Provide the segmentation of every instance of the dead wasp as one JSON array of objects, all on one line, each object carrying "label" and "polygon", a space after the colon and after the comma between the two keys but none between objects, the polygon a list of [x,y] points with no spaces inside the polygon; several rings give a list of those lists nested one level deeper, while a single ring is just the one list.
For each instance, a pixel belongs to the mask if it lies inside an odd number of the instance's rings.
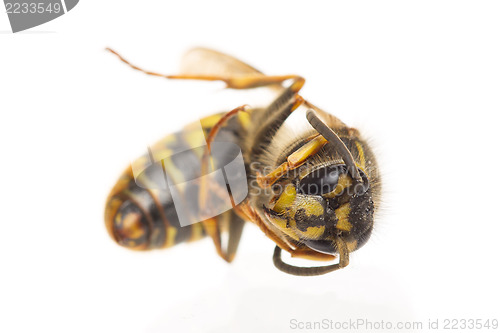
[{"label": "dead wasp", "polygon": [[[350,253],[362,247],[371,235],[380,192],[379,174],[373,153],[358,131],[306,101],[298,93],[306,81],[298,75],[269,76],[228,55],[204,48],[194,48],[184,56],[181,75],[164,75],[144,70],[130,63],[113,50],[107,49],[133,68],[147,74],[172,79],[223,81],[230,89],[245,89],[267,87],[277,92],[277,96],[268,107],[255,108],[240,106],[229,112],[212,115],[201,120],[200,132],[191,125],[179,132],[168,136],[151,147],[146,154],[133,163],[141,170],[136,173],[132,165],[125,171],[109,195],[105,210],[105,223],[110,236],[122,246],[138,250],[165,248],[187,241],[199,239],[207,235],[212,238],[218,253],[224,260],[231,262],[236,252],[245,221],[253,221],[276,245],[273,260],[276,267],[286,273],[303,276],[324,274],[348,266]],[[239,147],[244,167],[243,172],[224,173],[219,184],[203,176],[230,163],[238,152],[222,143],[231,143]],[[292,256],[314,260],[333,260],[338,256],[339,262],[325,266],[305,267],[292,266],[281,260],[281,249],[288,251]],[[305,112],[302,128],[290,128],[285,125],[291,113]],[[213,208],[220,206],[224,195],[228,195],[232,209],[219,210]],[[244,183],[244,191],[231,187],[231,179]],[[177,187],[154,185],[164,181],[160,177],[166,177],[166,184],[179,183]],[[180,206],[190,202],[189,207],[181,212]]]}]

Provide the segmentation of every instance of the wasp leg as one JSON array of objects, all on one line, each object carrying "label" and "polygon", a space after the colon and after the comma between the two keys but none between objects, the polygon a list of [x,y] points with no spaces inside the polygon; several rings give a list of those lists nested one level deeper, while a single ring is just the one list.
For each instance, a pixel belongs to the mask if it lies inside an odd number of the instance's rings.
[{"label": "wasp leg", "polygon": [[279,237],[275,232],[271,231],[261,218],[255,211],[255,210],[251,208],[248,202],[243,202],[235,208],[236,213],[244,219],[251,221],[257,225],[264,233],[268,237],[282,248],[289,252],[293,252],[292,245],[285,240]]},{"label": "wasp leg", "polygon": [[279,166],[275,169],[266,175],[264,175],[259,172],[257,172],[256,176],[257,184],[262,188],[268,188],[289,171],[289,169],[288,162],[284,162]]},{"label": "wasp leg", "polygon": [[178,75],[156,75],[158,76],[162,76],[169,79],[183,79],[192,80],[215,81],[221,81],[226,84],[226,88],[237,89],[248,89],[278,84],[290,79],[299,80],[304,80],[300,76],[294,75],[286,75],[270,76],[259,74],[250,74],[239,76],[209,76],[201,75],[182,74]]},{"label": "wasp leg", "polygon": [[274,124],[279,127],[295,109],[305,101],[298,93],[302,88],[306,81],[301,77],[297,77],[292,80],[290,85],[267,107],[260,117],[259,122],[263,123],[265,128],[272,128]]},{"label": "wasp leg", "polygon": [[205,75],[182,74],[176,75],[167,75],[155,72],[145,70],[131,63],[120,55],[120,54],[110,48],[106,48],[106,50],[114,54],[122,61],[134,69],[142,72],[148,75],[156,76],[171,79],[203,80],[206,81],[221,81],[226,83],[227,88],[238,89],[247,89],[271,85],[284,82],[285,81],[291,79],[298,81],[304,81],[304,79],[297,75],[290,75],[268,76],[260,73],[231,76]]},{"label": "wasp leg", "polygon": [[275,267],[284,272],[292,275],[301,276],[314,276],[321,275],[346,267],[349,263],[349,254],[346,243],[341,240],[337,241],[338,245],[340,258],[338,263],[331,265],[315,267],[300,267],[287,264],[282,261],[281,256],[281,247],[276,246],[273,256],[273,260]]},{"label": "wasp leg", "polygon": [[267,175],[263,175],[259,173],[257,176],[257,181],[261,188],[266,188],[270,186],[289,171],[297,168],[304,164],[309,157],[314,155],[327,143],[326,139],[322,136],[318,135],[303,146],[287,157],[287,161],[283,163],[274,170]]},{"label": "wasp leg", "polygon": [[218,223],[218,219],[220,219],[222,215],[221,215],[216,218],[213,218],[207,219],[201,222],[203,225],[204,229],[208,236],[212,239],[217,251],[218,255],[224,259],[226,257],[222,250],[221,243],[221,234],[220,227]]},{"label": "wasp leg", "polygon": [[[208,235],[212,238],[218,254],[226,261],[231,262],[234,258],[239,242],[243,228],[244,221],[238,216],[231,212],[226,212],[215,218],[209,218],[202,222]],[[208,173],[210,160],[210,152],[211,146],[217,134],[226,122],[240,112],[246,112],[250,107],[243,105],[232,110],[225,114],[211,129],[207,137],[207,145],[201,160],[201,175],[205,175]],[[223,190],[220,187],[210,183],[208,177],[202,177],[200,182],[199,199],[200,211],[204,214],[211,215],[207,206],[209,192],[210,193],[217,195],[218,191]],[[226,218],[230,218],[227,226],[228,232],[228,238],[227,247],[224,251],[222,248],[222,238],[221,236],[224,222]],[[234,201],[230,195],[232,205],[234,206]],[[231,214],[229,217],[226,214]]]},{"label": "wasp leg", "polygon": [[[207,145],[201,160],[201,175],[206,175],[209,169],[210,153],[211,145],[217,134],[225,123],[231,118],[236,115],[240,112],[246,112],[249,108],[248,106],[244,105],[236,108],[230,111],[223,116],[212,128],[209,133],[206,141]],[[208,187],[209,186],[207,177],[203,177],[200,184],[199,199],[199,203],[202,213],[206,208],[207,200],[208,192],[209,194]]]},{"label": "wasp leg", "polygon": [[273,258],[274,263],[277,268],[287,273],[295,275],[316,275],[325,274],[334,270],[347,266],[349,261],[349,254],[345,242],[339,240],[338,245],[340,256],[339,263],[327,266],[306,268],[302,267],[297,267],[284,263],[281,259],[281,248],[288,252],[294,257],[318,260],[332,260],[336,258],[334,255],[325,254],[306,249],[299,248],[295,248],[285,240],[279,237],[276,233],[272,232],[256,212],[246,202],[237,206],[235,211],[245,219],[254,222],[264,233],[268,237],[277,244]]},{"label": "wasp leg", "polygon": [[287,157],[287,162],[291,170],[292,170],[304,164],[307,159],[311,156],[315,155],[327,142],[327,141],[323,136],[319,135],[312,140],[307,143],[303,146]]},{"label": "wasp leg", "polygon": [[229,262],[233,260],[235,255],[238,248],[239,243],[242,234],[245,221],[238,216],[235,212],[231,211],[230,214],[231,214],[229,222],[228,240],[225,260]]},{"label": "wasp leg", "polygon": [[305,101],[298,93],[306,81],[300,77],[296,77],[291,83],[262,113],[255,115],[254,123],[259,125],[258,129],[253,139],[254,144],[251,146],[253,147],[252,154],[257,155],[262,152],[262,143],[267,141],[273,136],[294,110],[296,110]]},{"label": "wasp leg", "polygon": [[215,138],[215,137],[220,130],[223,125],[231,118],[236,115],[240,112],[247,112],[251,108],[247,105],[242,105],[226,113],[212,128],[209,133],[207,138],[207,142],[208,152],[209,152],[211,144]]},{"label": "wasp leg", "polygon": [[268,138],[277,131],[294,110],[296,110],[300,105],[304,103],[304,100],[298,93],[302,88],[306,81],[301,77],[296,77],[291,82],[289,86],[284,89],[281,93],[262,113],[258,115],[255,121],[257,124],[261,124],[258,132],[255,136],[254,142],[261,142],[257,140],[264,140]]},{"label": "wasp leg", "polygon": [[[202,221],[202,223],[206,233],[212,238],[214,245],[219,256],[228,262],[232,262],[235,256],[241,237],[245,221],[239,217],[234,211],[228,211],[214,218],[212,218]],[[222,248],[222,233],[227,231],[227,243],[225,249]]]},{"label": "wasp leg", "polygon": [[[242,220],[237,216],[234,217],[227,215],[232,213],[232,211],[227,211],[215,217],[207,218],[201,222],[207,234],[212,240],[219,256],[229,263],[233,260],[241,235],[243,227],[241,224]],[[220,186],[210,186],[210,191],[213,195],[221,197],[227,194],[227,188],[222,189]],[[228,233],[227,249],[222,249],[222,234],[224,230]],[[207,214],[207,216],[213,216],[213,215],[206,206],[200,206],[201,214]],[[232,205],[233,203],[234,205],[232,197],[230,197]],[[201,185],[204,181],[202,180]]]}]

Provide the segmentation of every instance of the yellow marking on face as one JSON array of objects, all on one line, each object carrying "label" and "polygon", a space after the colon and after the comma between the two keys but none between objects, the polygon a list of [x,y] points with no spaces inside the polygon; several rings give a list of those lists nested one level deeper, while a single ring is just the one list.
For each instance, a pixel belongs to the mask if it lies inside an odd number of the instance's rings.
[{"label": "yellow marking on face", "polygon": [[[283,216],[276,216],[265,213],[265,214],[267,218],[271,223],[274,226],[288,236],[295,240],[299,240],[299,238],[290,227],[287,227],[287,218]],[[293,222],[295,221],[290,221]]]},{"label": "yellow marking on face", "polygon": [[284,218],[277,216],[269,216],[269,218],[273,223],[274,225],[283,231],[285,231],[288,229],[287,226],[287,222],[286,218]]},{"label": "yellow marking on face", "polygon": [[308,142],[306,144],[287,157],[288,164],[291,168],[295,168],[299,166],[305,162],[307,158],[313,155],[317,152],[327,143],[326,139],[320,135]]},{"label": "yellow marking on face", "polygon": [[304,209],[307,216],[313,216],[311,215],[319,216],[323,214],[324,214],[324,210],[323,206],[320,202],[313,198],[307,197],[306,197],[299,201],[295,211],[297,211],[302,208]]},{"label": "yellow marking on face", "polygon": [[175,237],[177,233],[177,229],[174,227],[168,226],[166,231],[167,233],[167,239],[165,245],[165,247],[170,247],[174,245],[175,245]]},{"label": "yellow marking on face", "polygon": [[335,210],[335,214],[338,220],[336,228],[345,231],[351,231],[351,230],[353,226],[352,225],[348,220],[350,212],[350,205],[351,204],[347,203],[342,205],[337,209]]},{"label": "yellow marking on face", "polygon": [[280,196],[276,202],[275,207],[274,205],[273,210],[279,213],[283,213],[285,209],[286,208],[290,206],[292,204],[296,197],[296,191],[295,187],[291,184],[288,184],[285,188],[283,192]]},{"label": "yellow marking on face", "polygon": [[306,231],[300,233],[302,234],[304,238],[311,239],[318,239],[324,234],[325,230],[325,226],[319,226],[317,227],[308,227]]},{"label": "yellow marking on face", "polygon": [[361,144],[357,141],[355,141],[356,146],[358,151],[360,161],[360,165],[363,170],[365,169],[366,165],[365,157],[363,148],[362,148]]},{"label": "yellow marking on face", "polygon": [[191,236],[189,240],[190,241],[195,241],[201,239],[203,236],[203,230],[202,223],[196,223],[192,225],[191,232]]}]

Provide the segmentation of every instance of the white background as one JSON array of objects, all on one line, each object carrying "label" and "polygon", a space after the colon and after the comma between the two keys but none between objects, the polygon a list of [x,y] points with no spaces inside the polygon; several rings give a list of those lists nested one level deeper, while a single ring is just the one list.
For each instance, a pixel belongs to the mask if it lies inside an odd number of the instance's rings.
[{"label": "white background", "polygon": [[[495,1],[362,1],[351,2],[235,1],[86,1],[64,16],[23,33],[11,34],[6,14],[0,14],[0,332],[294,332],[291,320],[303,322],[324,320],[343,321],[363,319],[379,322],[420,321],[426,329],[429,320],[438,320],[441,329],[446,319],[499,319],[498,257],[500,248],[498,126],[500,75],[500,4]],[[352,255],[349,268],[325,276],[308,278],[284,275],[273,267],[271,259],[274,244],[252,225],[246,227],[235,263],[228,265],[218,258],[209,240],[151,253],[139,253],[120,248],[109,239],[102,220],[106,195],[125,166],[155,140],[206,114],[252,102],[246,93],[223,90],[221,83],[176,82],[150,77],[130,69],[103,49],[109,45],[137,64],[160,72],[175,73],[183,51],[200,44],[232,54],[270,74],[299,74],[308,79],[301,96],[361,130],[374,144],[384,178],[384,203],[373,237],[365,247]]]}]

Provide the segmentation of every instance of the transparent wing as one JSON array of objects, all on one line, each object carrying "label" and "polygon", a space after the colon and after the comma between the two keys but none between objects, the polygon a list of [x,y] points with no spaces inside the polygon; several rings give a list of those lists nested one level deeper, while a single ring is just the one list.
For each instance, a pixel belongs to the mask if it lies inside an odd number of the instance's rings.
[{"label": "transparent wing", "polygon": [[[254,76],[259,75],[266,76],[262,72],[251,66],[229,55],[207,48],[197,47],[186,52],[181,61],[181,74],[212,76],[234,77],[241,76],[250,75]],[[279,84],[274,84],[267,87],[274,91],[280,91],[284,88]]]},{"label": "transparent wing", "polygon": [[186,52],[182,59],[181,66],[181,74],[202,75],[240,76],[251,74],[263,74],[258,70],[251,66],[233,57],[217,51],[206,48],[197,47]]}]

